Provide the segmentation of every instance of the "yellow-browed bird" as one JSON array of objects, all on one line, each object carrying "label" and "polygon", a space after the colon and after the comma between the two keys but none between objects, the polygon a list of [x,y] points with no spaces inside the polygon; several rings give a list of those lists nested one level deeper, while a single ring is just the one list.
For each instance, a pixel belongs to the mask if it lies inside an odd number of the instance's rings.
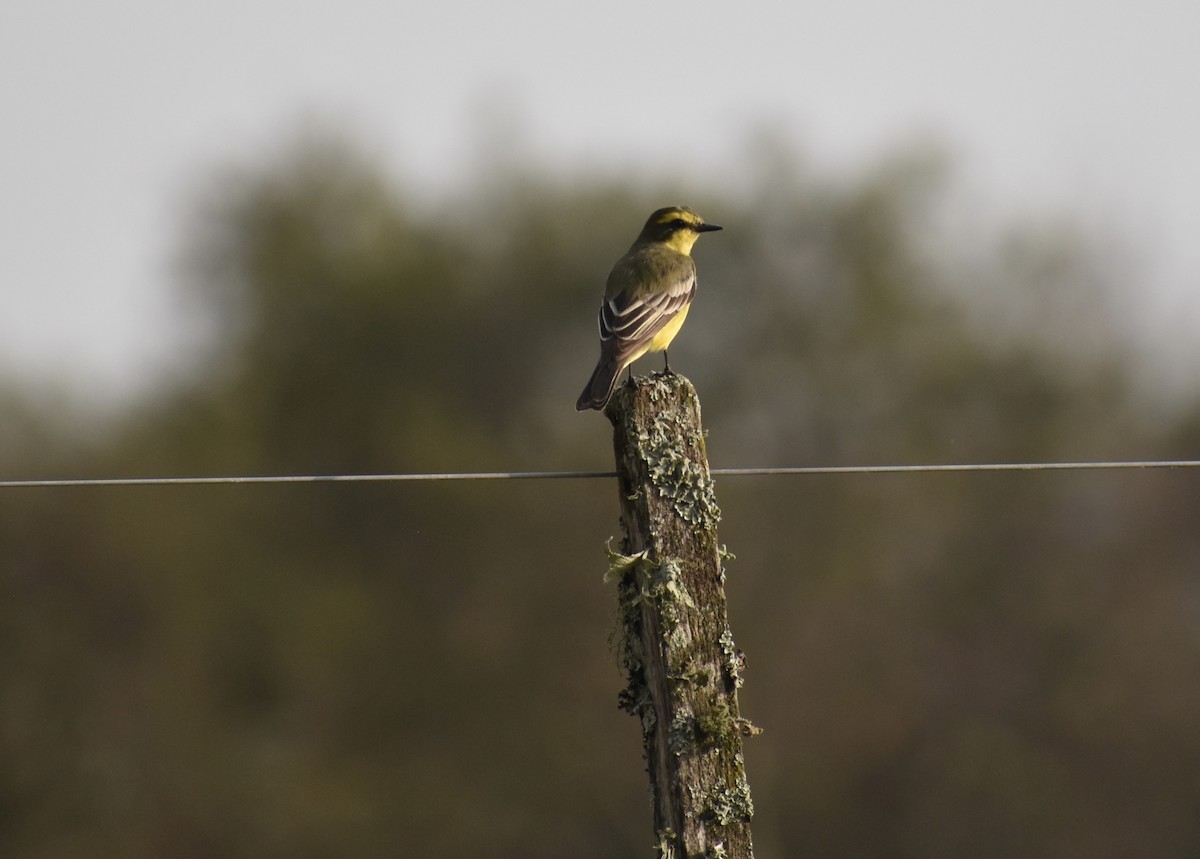
[{"label": "yellow-browed bird", "polygon": [[577,403],[577,410],[604,409],[622,371],[647,352],[663,350],[665,370],[670,370],[665,351],[682,326],[696,291],[697,282],[696,267],[690,252],[700,233],[723,229],[718,225],[708,224],[694,211],[686,207],[666,207],[654,212],[627,253],[617,261],[608,277],[604,297],[599,312],[601,352],[597,366]]}]

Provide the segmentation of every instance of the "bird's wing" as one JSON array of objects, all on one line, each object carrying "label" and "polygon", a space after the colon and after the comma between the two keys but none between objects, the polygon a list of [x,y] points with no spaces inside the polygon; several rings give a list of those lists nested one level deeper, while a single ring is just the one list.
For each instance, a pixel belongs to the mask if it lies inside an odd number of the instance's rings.
[{"label": "bird's wing", "polygon": [[691,302],[695,294],[697,281],[694,266],[688,258],[686,264],[677,266],[668,272],[658,272],[657,282],[660,286],[654,290],[630,288],[621,289],[603,302],[599,312],[599,329],[602,342],[615,340],[615,355],[619,361],[629,355],[637,353],[681,310]]}]

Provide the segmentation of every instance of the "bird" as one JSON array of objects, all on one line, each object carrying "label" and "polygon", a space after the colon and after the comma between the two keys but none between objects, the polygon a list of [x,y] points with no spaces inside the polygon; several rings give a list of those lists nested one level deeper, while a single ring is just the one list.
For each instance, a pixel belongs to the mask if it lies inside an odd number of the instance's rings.
[{"label": "bird", "polygon": [[576,405],[577,410],[604,409],[622,371],[647,352],[663,351],[665,372],[671,372],[666,350],[683,325],[697,288],[696,266],[690,252],[700,233],[721,230],[721,226],[708,223],[692,209],[682,206],[671,206],[655,210],[627,252],[614,265],[608,277],[598,316],[601,345],[599,360]]}]

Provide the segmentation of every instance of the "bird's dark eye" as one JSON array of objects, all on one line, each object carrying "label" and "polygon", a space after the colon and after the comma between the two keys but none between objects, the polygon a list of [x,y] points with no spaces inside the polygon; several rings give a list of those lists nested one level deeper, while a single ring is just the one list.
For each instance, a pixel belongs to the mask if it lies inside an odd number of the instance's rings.
[{"label": "bird's dark eye", "polygon": [[686,225],[684,221],[680,218],[676,218],[670,222],[670,226],[675,229],[682,229]]}]

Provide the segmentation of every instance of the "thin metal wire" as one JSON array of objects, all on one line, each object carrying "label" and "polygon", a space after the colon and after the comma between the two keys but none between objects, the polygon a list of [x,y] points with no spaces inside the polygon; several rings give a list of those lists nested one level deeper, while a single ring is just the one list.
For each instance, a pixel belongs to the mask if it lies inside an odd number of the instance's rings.
[{"label": "thin metal wire", "polygon": [[111,478],[57,479],[0,481],[0,489],[13,488],[106,487],[128,486],[164,486],[218,484],[232,485],[243,484],[344,483],[426,481],[500,480],[507,479],[558,479],[616,477],[616,472],[567,471],[559,472],[542,471],[538,472],[471,472],[313,475],[275,475],[253,476]]},{"label": "thin metal wire", "polygon": [[899,473],[980,472],[1035,471],[1092,470],[1113,470],[1195,468],[1200,467],[1200,460],[1176,460],[1172,461],[1106,461],[1072,462],[948,464],[887,465],[869,466],[835,466],[756,468],[724,468],[711,470],[712,475],[733,476],[864,474]]},{"label": "thin metal wire", "polygon": [[[0,489],[40,488],[148,486],[331,483],[561,479],[614,478],[616,471],[528,471],[524,472],[458,472],[424,473],[188,477],[144,477],[8,480],[0,481]],[[880,474],[901,473],[906,474],[960,472],[1007,472],[1166,469],[1200,468],[1200,460],[1173,460],[1169,461],[1123,461],[891,465],[723,468],[710,469],[710,474],[715,477]]]}]

